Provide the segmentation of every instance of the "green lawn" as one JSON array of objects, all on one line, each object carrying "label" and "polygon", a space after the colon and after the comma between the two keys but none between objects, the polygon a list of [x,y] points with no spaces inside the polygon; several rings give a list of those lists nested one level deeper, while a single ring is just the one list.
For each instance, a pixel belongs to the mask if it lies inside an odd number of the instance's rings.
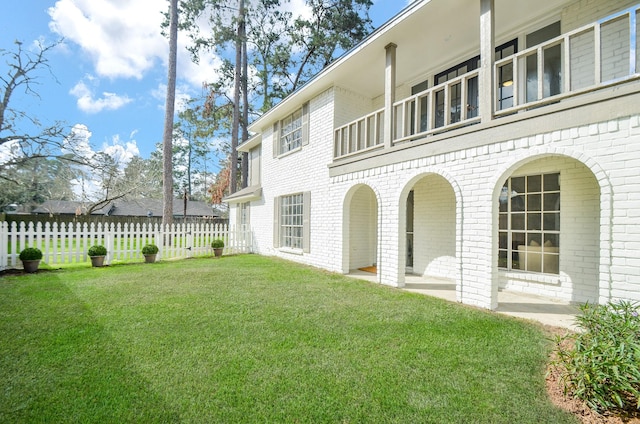
[{"label": "green lawn", "polygon": [[332,274],[276,259],[247,255],[95,268],[79,268],[41,272],[34,275],[0,277],[0,422],[162,423],[166,422],[223,423],[249,422],[324,423],[550,423],[575,422],[573,418],[550,405],[544,387],[544,369],[551,343],[538,327],[495,314]]}]

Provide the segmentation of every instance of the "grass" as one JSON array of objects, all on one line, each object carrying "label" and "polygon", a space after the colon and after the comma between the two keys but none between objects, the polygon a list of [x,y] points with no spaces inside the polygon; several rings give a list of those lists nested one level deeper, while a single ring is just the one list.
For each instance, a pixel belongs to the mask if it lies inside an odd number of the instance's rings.
[{"label": "grass", "polygon": [[575,422],[572,417],[550,405],[544,386],[544,369],[551,344],[539,327],[495,314],[332,274],[276,259],[247,255],[97,268],[67,269],[22,276],[4,276],[0,281],[0,422],[199,422],[462,423],[504,423]]}]

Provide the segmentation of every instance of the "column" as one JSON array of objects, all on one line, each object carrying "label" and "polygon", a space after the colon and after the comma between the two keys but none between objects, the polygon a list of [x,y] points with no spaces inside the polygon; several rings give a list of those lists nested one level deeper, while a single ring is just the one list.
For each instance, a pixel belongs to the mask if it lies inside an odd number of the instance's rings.
[{"label": "column", "polygon": [[385,71],[385,90],[384,95],[385,100],[384,121],[383,120],[384,128],[383,137],[385,149],[391,147],[393,138],[394,116],[393,104],[395,100],[396,74],[396,53],[397,45],[393,43],[389,43],[385,48],[386,52]]},{"label": "column", "polygon": [[494,0],[480,0],[480,48],[481,60],[479,74],[479,102],[481,122],[488,122],[493,119],[495,106],[494,77],[495,41],[494,33],[495,19],[494,17],[495,13]]}]

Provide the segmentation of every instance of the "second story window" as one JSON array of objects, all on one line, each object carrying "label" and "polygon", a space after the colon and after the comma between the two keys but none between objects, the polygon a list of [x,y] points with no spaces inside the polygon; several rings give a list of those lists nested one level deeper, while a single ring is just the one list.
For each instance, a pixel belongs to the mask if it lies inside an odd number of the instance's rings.
[{"label": "second story window", "polygon": [[295,111],[291,114],[274,125],[274,156],[278,156],[297,149],[309,143],[309,137],[308,125],[309,117],[309,106],[306,102],[302,107]]}]

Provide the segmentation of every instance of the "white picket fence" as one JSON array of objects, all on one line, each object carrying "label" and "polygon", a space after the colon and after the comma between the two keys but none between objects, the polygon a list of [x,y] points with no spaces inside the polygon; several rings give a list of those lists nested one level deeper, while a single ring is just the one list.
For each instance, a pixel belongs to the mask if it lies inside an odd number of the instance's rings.
[{"label": "white picket fence", "polygon": [[252,244],[250,232],[230,230],[226,224],[192,223],[167,225],[164,229],[160,224],[96,223],[32,223],[0,222],[0,270],[23,267],[19,258],[20,251],[26,247],[38,247],[43,253],[42,262],[49,265],[88,262],[87,250],[93,245],[98,244],[104,245],[107,250],[106,265],[118,261],[142,260],[143,256],[141,250],[144,245],[150,243],[156,244],[160,249],[156,260],[185,258],[212,255],[211,241],[219,238],[225,241],[224,253],[250,253]]}]

